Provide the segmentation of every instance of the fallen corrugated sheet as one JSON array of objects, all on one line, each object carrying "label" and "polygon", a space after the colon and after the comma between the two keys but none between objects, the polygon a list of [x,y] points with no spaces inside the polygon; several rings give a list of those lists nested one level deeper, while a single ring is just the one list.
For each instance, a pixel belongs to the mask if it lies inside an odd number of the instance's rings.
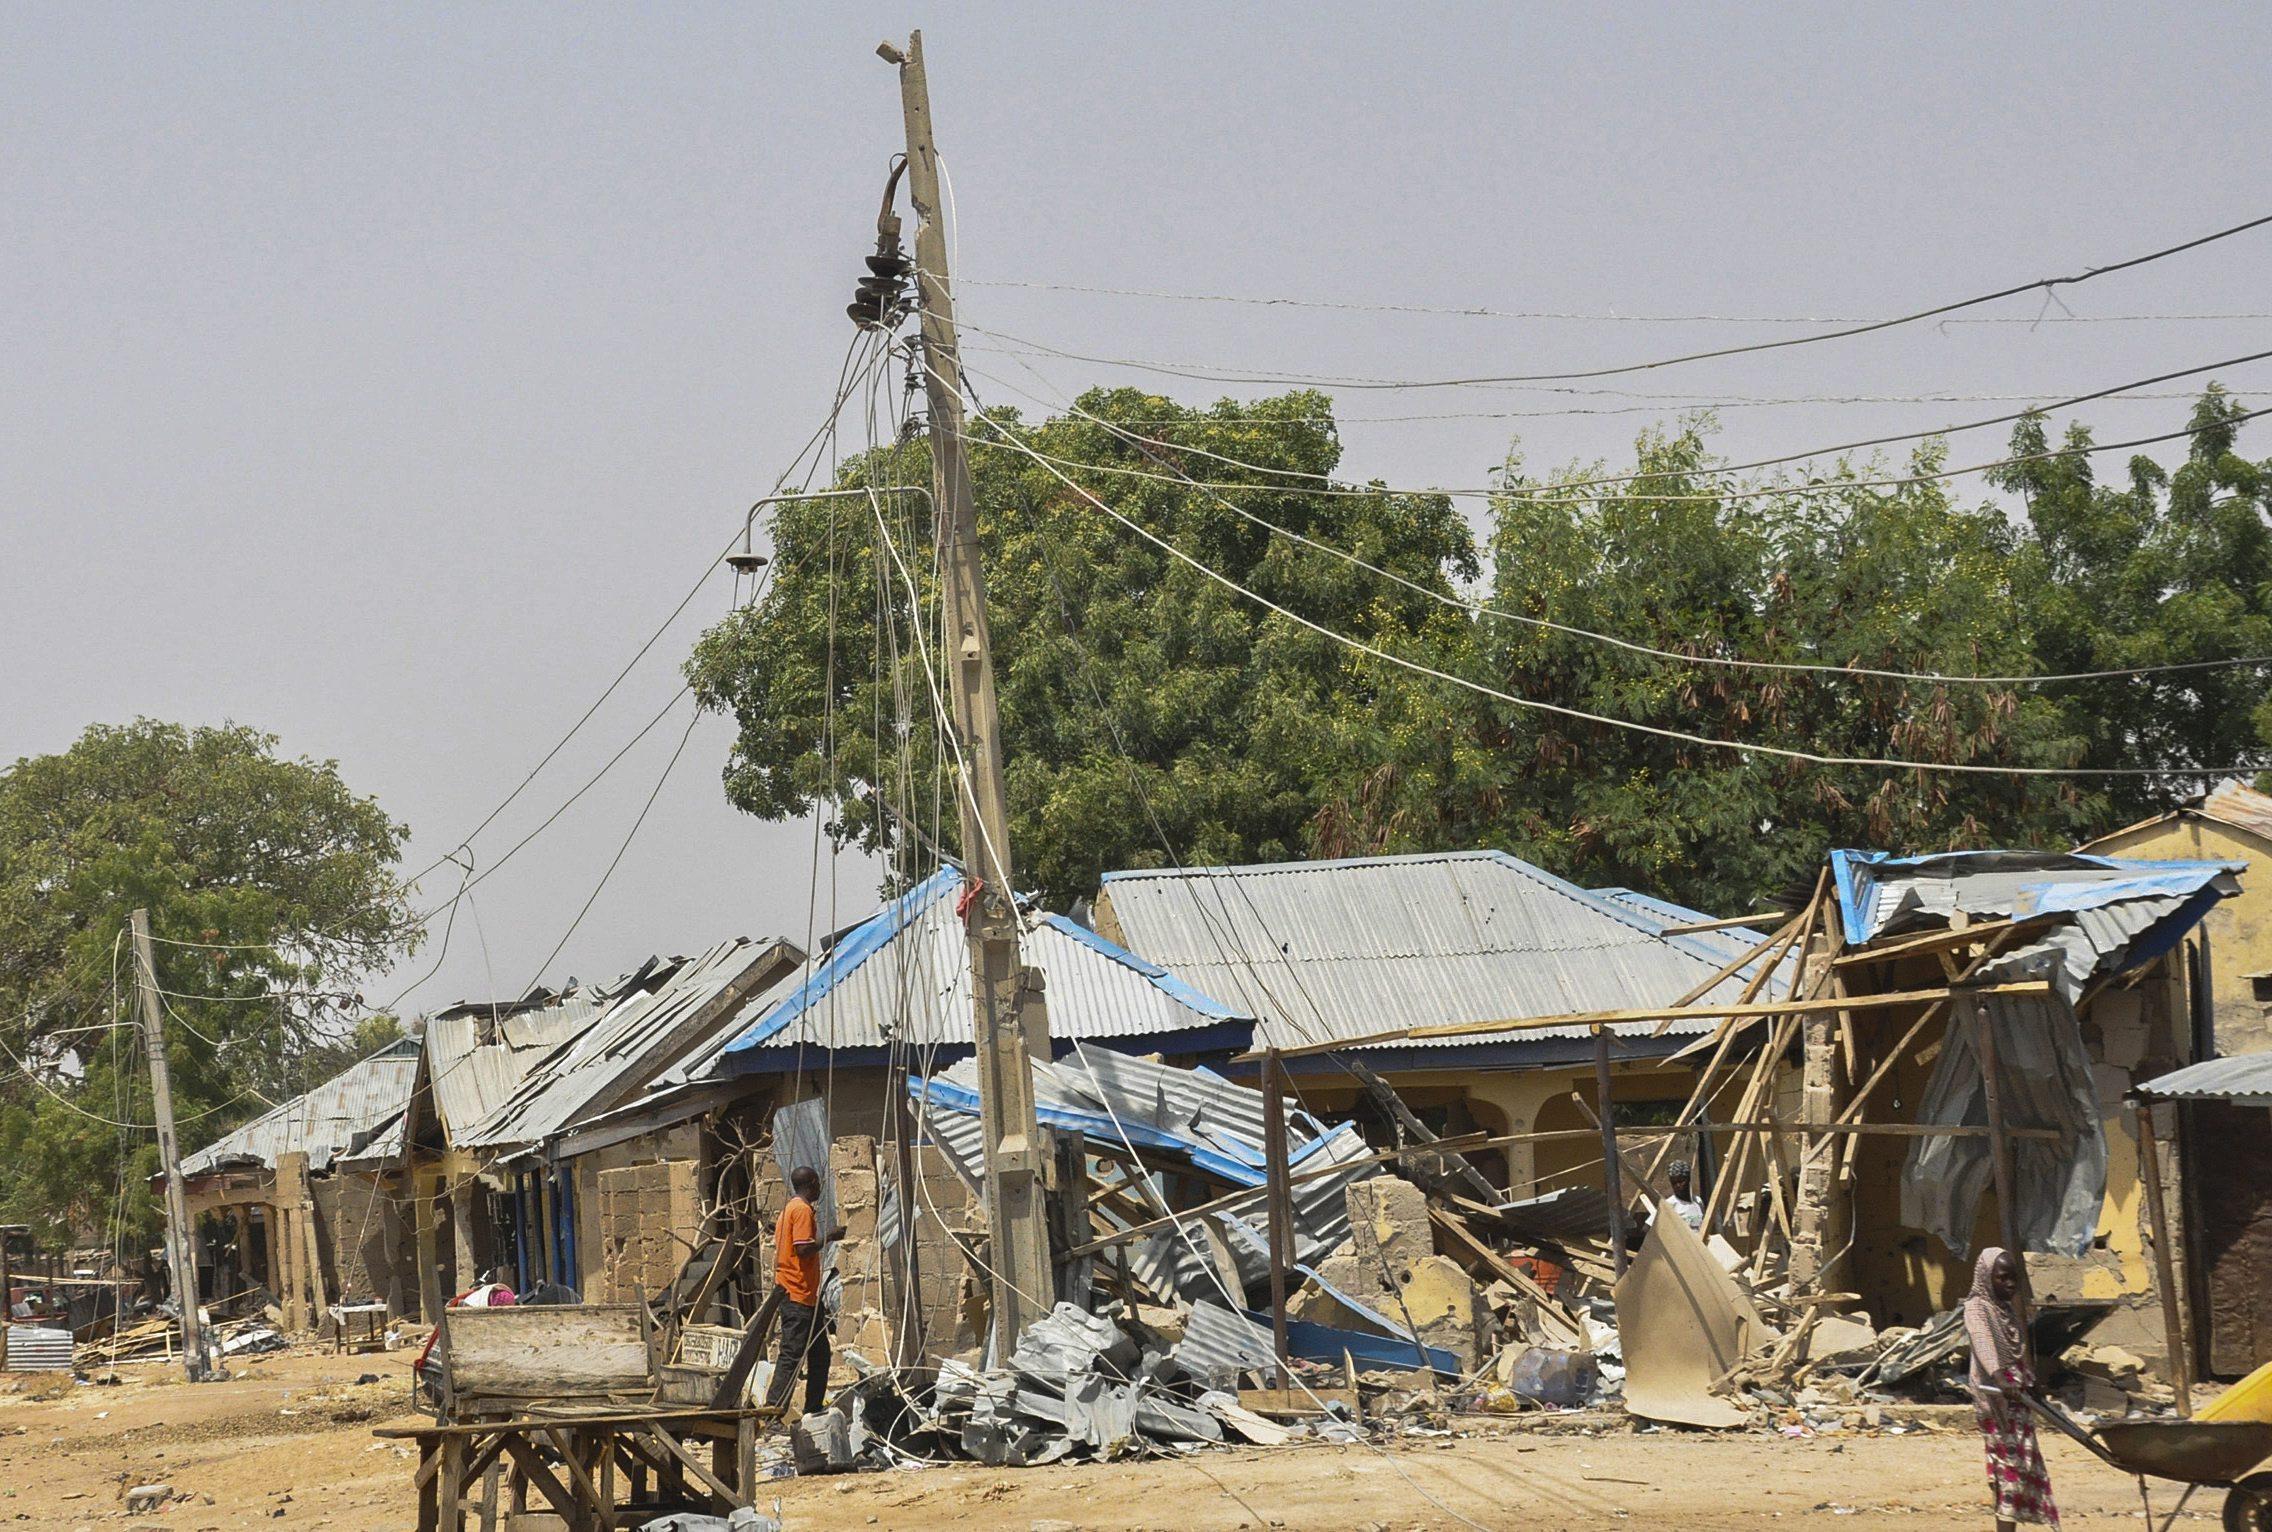
[{"label": "fallen corrugated sheet", "polygon": [[[1254,1196],[1129,1243],[1131,1274],[1160,1297],[1221,1298],[1223,1283],[1205,1227],[1211,1220],[1248,1292],[1267,1277],[1267,1262],[1250,1241],[1231,1236],[1232,1225],[1258,1228],[1267,1176],[1261,1133],[1261,1093],[1205,1070],[1177,1068],[1091,1045],[1075,1044],[1065,1059],[1033,1065],[1037,1116],[1044,1125],[1083,1132],[1095,1154],[1136,1154],[1148,1172],[1185,1171],[1233,1188],[1254,1187]],[[1299,1111],[1288,1112],[1288,1159],[1293,1175],[1347,1163],[1346,1174],[1312,1175],[1292,1182],[1296,1261],[1317,1262],[1350,1236],[1345,1191],[1352,1182],[1383,1173],[1352,1124],[1328,1126]],[[974,1193],[982,1192],[983,1153],[975,1065],[969,1059],[929,1079],[908,1081],[928,1138],[942,1149]]]},{"label": "fallen corrugated sheet", "polygon": [[19,1323],[0,1326],[0,1370],[20,1372],[66,1371],[72,1367],[74,1352],[73,1336],[69,1330]]},{"label": "fallen corrugated sheet", "polygon": [[[956,908],[964,883],[959,869],[946,868],[845,934],[827,953],[804,963],[748,1023],[684,1062],[664,1083],[795,1068],[810,1050],[827,1050],[842,1064],[869,1050],[878,1058],[897,1040],[951,1059],[970,1050],[972,1034],[969,955],[965,928]],[[1230,1052],[1251,1041],[1251,1020],[1146,959],[1126,951],[1061,915],[1028,913],[1022,938],[1024,960],[1044,972],[1051,1033],[1056,1040],[1157,1039],[1150,1046],[1181,1052]]]},{"label": "fallen corrugated sheet", "polygon": [[624,1106],[689,1056],[739,1027],[749,1009],[799,959],[799,950],[787,941],[732,939],[693,960],[682,960],[656,988],[635,991],[618,999],[580,1033],[537,1064],[502,1103],[456,1138],[460,1147],[537,1146],[587,1117]]},{"label": "fallen corrugated sheet", "polygon": [[2136,1087],[2140,1094],[2153,1098],[2175,1100],[2215,1100],[2243,1106],[2272,1107],[2272,1052],[2206,1060],[2163,1075]]},{"label": "fallen corrugated sheet", "polygon": [[1556,1244],[1566,1244],[1582,1238],[1605,1238],[1609,1229],[1609,1202],[1601,1188],[1574,1186],[1539,1196],[1496,1204],[1492,1211],[1510,1231]]},{"label": "fallen corrugated sheet", "polygon": [[[1205,990],[1261,1018],[1257,1046],[1291,1046],[1372,1035],[1396,1028],[1660,1005],[1694,987],[1750,943],[1732,944],[1726,933],[1664,934],[1676,921],[1634,902],[1592,893],[1499,851],[1481,851],[1250,866],[1107,872],[1098,922],[1111,935]],[[1432,1039],[1431,1046],[1503,1045],[1517,1048],[1585,1039],[1585,1027],[1526,1032],[1521,1038]],[[1733,998],[1750,973],[1746,967],[1709,992],[1708,998]],[[1706,1029],[1699,1020],[1668,1029],[1675,1037]],[[1635,1037],[1653,1032],[1652,1024],[1626,1029]]]},{"label": "fallen corrugated sheet", "polygon": [[1667,1205],[1651,1223],[1641,1249],[1618,1284],[1615,1297],[1620,1348],[1627,1370],[1624,1389],[1627,1412],[1650,1419],[1713,1428],[1740,1426],[1749,1418],[1744,1410],[1710,1392],[1712,1385],[1762,1343],[1777,1338],[1747,1295],[1713,1257],[1696,1233]]},{"label": "fallen corrugated sheet", "polygon": [[273,1169],[281,1153],[306,1152],[310,1172],[327,1171],[335,1160],[388,1161],[400,1154],[402,1122],[418,1069],[420,1045],[416,1038],[398,1039],[330,1079],[183,1158],[182,1174],[196,1176],[237,1167]]}]

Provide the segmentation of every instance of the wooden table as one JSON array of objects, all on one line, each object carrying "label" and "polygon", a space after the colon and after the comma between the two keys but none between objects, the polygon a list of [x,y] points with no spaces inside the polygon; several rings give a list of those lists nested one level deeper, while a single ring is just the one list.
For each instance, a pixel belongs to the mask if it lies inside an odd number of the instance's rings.
[{"label": "wooden table", "polygon": [[722,1517],[753,1500],[756,1488],[755,1452],[760,1420],[778,1416],[773,1409],[649,1408],[533,1410],[507,1418],[440,1425],[378,1428],[374,1436],[418,1443],[419,1532],[462,1532],[472,1511],[482,1532],[496,1532],[527,1507],[532,1486],[572,1532],[607,1532],[676,1509],[701,1509]]},{"label": "wooden table", "polygon": [[[331,1304],[329,1311],[334,1323],[335,1354],[345,1350],[360,1353],[386,1350],[386,1326],[389,1307],[384,1303]],[[355,1321],[361,1321],[361,1334],[354,1334]]]}]

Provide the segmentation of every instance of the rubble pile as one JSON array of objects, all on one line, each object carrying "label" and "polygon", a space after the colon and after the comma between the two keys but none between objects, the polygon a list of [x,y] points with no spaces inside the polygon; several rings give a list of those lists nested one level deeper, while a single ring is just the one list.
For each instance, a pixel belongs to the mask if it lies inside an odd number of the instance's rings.
[{"label": "rubble pile", "polygon": [[[798,1421],[778,1471],[812,1473],[948,1460],[1009,1467],[1192,1452],[1218,1445],[1445,1435],[1503,1416],[1590,1429],[1747,1429],[1787,1435],[1916,1427],[1936,1405],[1963,1405],[1967,1341],[1954,1310],[1916,1328],[1881,1327],[1792,1271],[1786,1244],[1743,1253],[1721,1237],[1699,1235],[1675,1202],[1638,1205],[1629,1263],[1619,1276],[1606,1197],[1594,1189],[1499,1201],[1460,1156],[1421,1138],[1402,1150],[1373,1151],[1351,1125],[1287,1113],[1293,1235],[1284,1275],[1288,1380],[1277,1377],[1260,1093],[1207,1072],[1078,1049],[1072,1058],[1033,1065],[1039,1115],[1057,1134],[1077,1134],[1089,1241],[1060,1264],[1057,1307],[1027,1327],[1006,1359],[975,1346],[927,1370],[895,1372],[842,1352],[852,1376],[827,1411]],[[2135,1356],[2109,1348],[2072,1347],[2045,1371],[2099,1413],[2155,1408],[2170,1398]],[[911,1085],[929,1143],[976,1190],[983,1173],[975,1088],[953,1070]],[[984,1274],[973,1259],[963,1287],[980,1304],[961,1339],[983,1335]],[[1059,1229],[1062,1250],[1082,1237]]]}]

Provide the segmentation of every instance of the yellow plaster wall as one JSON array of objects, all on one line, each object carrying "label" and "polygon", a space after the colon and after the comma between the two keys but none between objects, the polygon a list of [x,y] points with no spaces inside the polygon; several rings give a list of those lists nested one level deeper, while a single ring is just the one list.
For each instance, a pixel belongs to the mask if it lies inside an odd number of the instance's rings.
[{"label": "yellow plaster wall", "polygon": [[[1462,1100],[1482,1131],[1495,1135],[1582,1130],[1589,1136],[1507,1146],[1502,1152],[1507,1185],[1516,1197],[1576,1185],[1601,1187],[1600,1151],[1592,1123],[1570,1098],[1574,1091],[1593,1107],[1597,1098],[1591,1064],[1520,1070],[1397,1070],[1383,1076],[1415,1108],[1431,1107],[1452,1099]],[[1612,1095],[1617,1102],[1683,1102],[1694,1085],[1694,1071],[1684,1065],[1660,1069],[1650,1062],[1612,1066]],[[1314,1110],[1328,1115],[1349,1110],[1357,1094],[1355,1086],[1303,1079],[1301,1098]]]},{"label": "yellow plaster wall", "polygon": [[[2248,974],[2272,972],[2272,846],[2250,833],[2192,813],[2181,813],[2113,834],[2089,844],[2086,849],[2101,854],[2160,859],[2208,859],[2250,863],[2238,895],[2220,902],[2202,922],[2209,941],[2215,1034],[2219,1052],[2228,1055],[2272,1050],[2272,1005],[2257,1002]],[[2268,863],[2260,876],[2255,864]]]}]

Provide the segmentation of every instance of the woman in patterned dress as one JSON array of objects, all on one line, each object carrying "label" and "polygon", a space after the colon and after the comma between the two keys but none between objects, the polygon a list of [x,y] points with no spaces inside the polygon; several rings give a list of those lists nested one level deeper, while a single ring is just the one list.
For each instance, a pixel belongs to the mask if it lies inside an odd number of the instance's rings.
[{"label": "woman in patterned dress", "polygon": [[2020,1279],[2017,1258],[2001,1247],[1982,1250],[1976,1263],[1973,1286],[1964,1306],[1964,1320],[1971,1348],[1970,1381],[1984,1444],[1997,1529],[2007,1532],[2022,1523],[2058,1527],[2059,1520],[2033,1421],[2023,1397],[2037,1382],[2028,1367],[2014,1300]]}]

